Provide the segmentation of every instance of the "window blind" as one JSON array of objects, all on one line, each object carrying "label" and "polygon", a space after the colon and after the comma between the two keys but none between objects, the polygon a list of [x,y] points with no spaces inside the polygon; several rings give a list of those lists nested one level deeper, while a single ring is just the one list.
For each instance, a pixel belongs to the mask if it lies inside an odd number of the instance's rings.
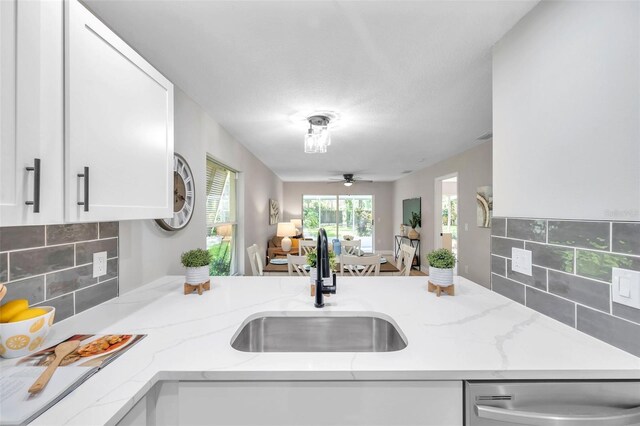
[{"label": "window blind", "polygon": [[207,159],[206,176],[207,193],[206,210],[206,220],[207,228],[210,229],[221,223],[231,223],[235,222],[235,190],[235,172],[219,164],[212,160]]}]

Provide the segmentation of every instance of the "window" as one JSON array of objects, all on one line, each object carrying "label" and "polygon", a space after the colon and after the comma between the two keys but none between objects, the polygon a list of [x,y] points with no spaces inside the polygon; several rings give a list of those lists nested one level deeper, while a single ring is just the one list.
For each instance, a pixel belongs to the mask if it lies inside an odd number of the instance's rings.
[{"label": "window", "polygon": [[236,249],[236,234],[237,230],[236,213],[236,183],[237,173],[207,157],[206,178],[206,190],[207,196],[206,203],[207,249],[211,252],[213,260],[210,266],[210,274],[214,276],[227,275],[234,275],[237,271],[237,265],[235,253]]},{"label": "window", "polygon": [[374,250],[373,195],[320,195],[303,195],[303,236],[312,238],[316,237],[319,228],[325,228],[329,240],[334,238],[343,239],[345,235],[351,235],[362,241],[361,246],[363,251],[370,252]]}]

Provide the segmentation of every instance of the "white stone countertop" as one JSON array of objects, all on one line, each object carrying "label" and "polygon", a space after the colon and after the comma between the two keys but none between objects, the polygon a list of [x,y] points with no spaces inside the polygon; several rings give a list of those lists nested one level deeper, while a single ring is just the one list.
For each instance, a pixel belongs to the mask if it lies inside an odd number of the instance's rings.
[{"label": "white stone countertop", "polygon": [[[259,312],[318,312],[309,293],[308,279],[296,277],[217,277],[212,279],[212,289],[201,296],[182,294],[182,276],[164,278],[55,325],[45,343],[50,344],[78,333],[138,333],[149,335],[34,421],[35,425],[73,425],[116,424],[158,380],[224,380],[317,379],[331,380],[386,379],[456,380],[475,379],[640,379],[640,359],[490,291],[463,278],[456,278],[456,297],[427,293],[425,277],[406,277],[338,278],[338,293],[326,299],[325,313],[341,311],[380,313],[393,318],[408,340],[408,346],[401,351],[382,353],[248,353],[237,351],[230,346],[231,339],[246,318]],[[13,361],[3,360],[0,367],[8,365]]]}]

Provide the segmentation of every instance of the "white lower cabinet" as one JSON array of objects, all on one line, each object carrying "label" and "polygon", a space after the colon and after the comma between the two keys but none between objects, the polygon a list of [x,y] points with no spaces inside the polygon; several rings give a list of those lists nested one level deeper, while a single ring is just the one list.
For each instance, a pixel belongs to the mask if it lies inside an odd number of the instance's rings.
[{"label": "white lower cabinet", "polygon": [[0,226],[158,218],[169,217],[173,214],[173,85],[77,0],[1,0],[0,9]]},{"label": "white lower cabinet", "polygon": [[121,420],[120,425],[254,425],[258,424],[271,425],[416,425],[461,426],[463,422],[463,383],[459,381],[279,381],[239,382],[235,381],[217,382],[198,381],[194,382],[160,382]]}]

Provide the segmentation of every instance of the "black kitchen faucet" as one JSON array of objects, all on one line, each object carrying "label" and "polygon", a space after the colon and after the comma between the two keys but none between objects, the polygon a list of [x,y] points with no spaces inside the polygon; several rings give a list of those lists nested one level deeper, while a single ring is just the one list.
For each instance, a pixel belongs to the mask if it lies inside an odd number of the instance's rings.
[{"label": "black kitchen faucet", "polygon": [[328,239],[324,228],[320,228],[318,232],[317,243],[317,260],[316,264],[317,270],[315,300],[315,307],[320,308],[324,307],[324,294],[336,294],[336,276],[334,272],[333,277],[333,285],[325,286],[322,278],[331,276],[329,257]]}]

